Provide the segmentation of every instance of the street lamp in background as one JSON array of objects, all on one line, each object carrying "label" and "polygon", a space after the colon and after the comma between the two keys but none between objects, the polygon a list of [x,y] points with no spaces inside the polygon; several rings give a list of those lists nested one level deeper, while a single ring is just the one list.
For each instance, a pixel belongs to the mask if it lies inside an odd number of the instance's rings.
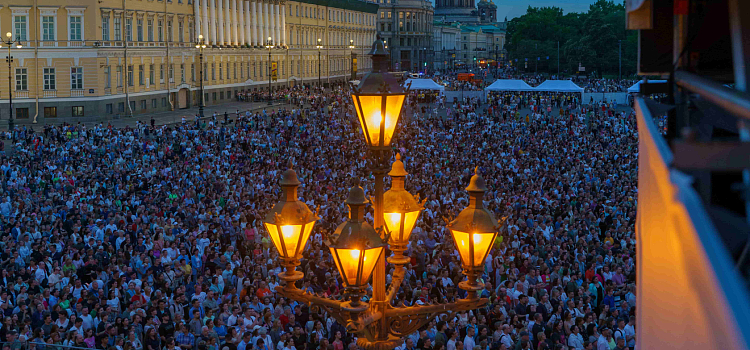
[{"label": "street lamp in background", "polygon": [[267,38],[267,42],[265,47],[268,49],[268,77],[269,81],[268,90],[268,105],[270,106],[272,105],[271,84],[272,67],[271,60],[271,51],[274,47],[273,41],[271,37],[270,36]]},{"label": "street lamp in background", "polygon": [[320,39],[317,39],[317,44],[316,48],[317,48],[319,52],[318,59],[319,66],[318,73],[318,86],[320,89],[321,85],[321,50],[324,48],[322,44],[322,39],[318,38]]},{"label": "street lamp in background", "polygon": [[13,58],[11,55],[11,48],[15,45],[18,49],[22,48],[22,45],[19,39],[13,40],[12,37],[12,33],[7,31],[5,39],[0,42],[8,46],[8,54],[6,57],[6,61],[8,64],[8,80],[9,108],[9,118],[8,123],[9,131],[13,132],[14,126],[12,98],[12,66]]},{"label": "street lamp in background", "polygon": [[198,41],[195,46],[199,51],[200,77],[200,96],[199,113],[199,117],[204,117],[204,70],[203,66],[204,50],[206,47],[205,41],[203,35],[198,35]]},{"label": "street lamp in background", "polygon": [[350,38],[349,44],[351,60],[350,64],[351,66],[351,80],[356,80],[356,72],[355,67],[354,65],[355,61],[353,53],[353,49],[355,48],[354,41]]},{"label": "street lamp in background", "polygon": [[[503,222],[495,220],[493,215],[483,206],[482,197],[487,188],[477,168],[469,184],[469,206],[447,224],[461,258],[464,275],[469,278],[458,285],[467,292],[467,297],[452,303],[424,305],[408,307],[394,306],[393,300],[406,276],[406,266],[411,259],[404,255],[412,231],[424,206],[403,187],[407,174],[399,154],[391,165],[393,153],[392,142],[396,136],[403,105],[408,91],[398,84],[396,77],[387,72],[389,54],[379,36],[370,50],[374,70],[363,78],[351,95],[365,141],[370,151],[370,167],[374,180],[374,196],[369,202],[357,178],[354,183],[345,202],[349,208],[348,219],[337,228],[334,233],[324,238],[346,290],[345,297],[338,301],[299,290],[295,283],[304,277],[303,272],[295,271],[319,215],[310,211],[303,200],[298,199],[297,188],[300,184],[291,162],[281,179],[282,198],[265,217],[264,224],[280,255],[284,271],[278,275],[286,284],[275,288],[279,295],[326,311],[350,332],[357,335],[357,345],[368,350],[390,350],[403,343],[403,338],[442,314],[478,309],[490,301],[477,295],[484,286],[479,280],[485,259]],[[370,225],[364,218],[367,204],[372,204],[374,211],[374,225]],[[361,300],[371,276],[372,296],[367,302]],[[386,284],[387,262],[394,265],[390,288]],[[384,179],[386,173],[392,177],[392,189],[384,192]],[[388,251],[394,254],[385,259]]]}]

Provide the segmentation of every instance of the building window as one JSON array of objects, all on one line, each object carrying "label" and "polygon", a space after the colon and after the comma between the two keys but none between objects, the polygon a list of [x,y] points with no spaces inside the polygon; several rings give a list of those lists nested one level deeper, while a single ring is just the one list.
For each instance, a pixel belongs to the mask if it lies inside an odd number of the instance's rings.
[{"label": "building window", "polygon": [[224,99],[224,91],[220,91],[219,94],[219,99],[222,100]]},{"label": "building window", "polygon": [[184,24],[181,20],[178,24],[178,36],[179,42],[184,42]]},{"label": "building window", "polygon": [[191,81],[194,82],[195,80],[195,64],[191,64],[191,71],[190,69]]},{"label": "building window", "polygon": [[214,92],[212,94],[212,100],[215,101],[217,100],[217,94],[218,93]]},{"label": "building window", "polygon": [[71,89],[76,90],[84,89],[83,88],[83,68],[81,67],[71,67]]},{"label": "building window", "polygon": [[120,113],[124,113],[125,111],[125,106],[124,102],[119,102],[118,105],[118,112]]},{"label": "building window", "polygon": [[29,109],[27,108],[16,108],[16,118],[21,119],[28,119],[29,117]]},{"label": "building window", "polygon": [[152,64],[150,65],[149,66],[149,80],[147,84],[147,85],[154,84],[155,78],[155,68],[153,64]]},{"label": "building window", "polygon": [[27,40],[27,16],[23,15],[13,15],[14,24],[15,38],[16,40],[25,41]]},{"label": "building window", "polygon": [[146,100],[141,100],[141,110],[146,110],[147,108],[147,104]]},{"label": "building window", "polygon": [[57,116],[57,107],[44,107],[44,117],[47,118],[56,118]]},{"label": "building window", "polygon": [[69,35],[71,41],[82,41],[82,16],[70,16],[69,19],[70,24]]},{"label": "building window", "polygon": [[167,105],[167,101],[166,97],[164,97],[161,99],[162,103],[162,107],[166,107]]},{"label": "building window", "polygon": [[145,85],[145,66],[143,65],[139,65],[139,85],[141,86]]},{"label": "building window", "polygon": [[147,22],[147,31],[148,41],[152,42],[154,40],[153,29],[153,21],[152,19],[148,19]]},{"label": "building window", "polygon": [[[194,26],[192,22],[191,21],[188,25],[188,36],[189,40],[195,40],[196,36],[194,34]],[[245,29],[240,29],[243,30]]]},{"label": "building window", "polygon": [[123,74],[122,70],[122,66],[120,65],[121,66],[117,66],[117,87],[122,87],[122,78]]},{"label": "building window", "polygon": [[141,19],[137,19],[137,40],[139,41],[143,41],[144,36],[143,33],[143,20]]},{"label": "building window", "polygon": [[126,18],[125,25],[125,33],[126,41],[132,41],[132,19],[130,18]]},{"label": "building window", "polygon": [[169,67],[169,82],[174,82],[174,65],[170,64]]},{"label": "building window", "polygon": [[127,68],[127,82],[128,86],[134,86],[134,69],[133,65],[129,65]]},{"label": "building window", "polygon": [[[56,41],[55,34],[55,26],[54,24],[55,20],[54,16],[42,16],[42,24],[43,38],[42,36],[43,41]],[[103,22],[103,37],[104,35],[104,28],[107,28],[107,39],[108,37],[108,27],[104,27],[104,20]],[[107,21],[107,26],[109,18],[105,17]]]},{"label": "building window", "polygon": [[114,40],[116,41],[120,41],[122,37],[121,34],[121,21],[120,17],[115,17],[114,20]]},{"label": "building window", "polygon": [[156,109],[158,106],[157,101],[158,100],[154,98],[154,99],[151,100],[151,105],[152,109]]},{"label": "building window", "polygon": [[164,41],[163,30],[163,22],[162,20],[158,20],[157,25],[158,36],[158,40],[159,42],[163,42]]},{"label": "building window", "polygon": [[164,66],[162,63],[160,66],[160,71],[159,69],[160,75],[160,83],[164,83]]},{"label": "building window", "polygon": [[55,90],[56,88],[55,72],[55,68],[44,68],[43,71],[44,90]]},{"label": "building window", "polygon": [[173,21],[169,20],[167,22],[167,41],[171,42],[173,41],[172,30],[172,22]]},{"label": "building window", "polygon": [[28,81],[27,68],[16,68],[16,91],[24,91],[28,90]]},{"label": "building window", "polygon": [[216,80],[215,63],[211,63],[211,80]]},{"label": "building window", "polygon": [[111,88],[111,68],[110,66],[106,66],[104,67],[105,83],[105,88]]},{"label": "building window", "polygon": [[184,64],[180,64],[181,82],[184,83],[185,83],[186,79],[185,72],[185,66]]},{"label": "building window", "polygon": [[131,100],[129,104],[131,113],[134,111],[136,111],[136,102]]},{"label": "building window", "polygon": [[73,106],[72,109],[72,116],[75,117],[83,117],[84,115],[84,107],[82,106]]},{"label": "building window", "polygon": [[223,78],[223,72],[222,63],[219,63],[219,80],[222,80]]}]

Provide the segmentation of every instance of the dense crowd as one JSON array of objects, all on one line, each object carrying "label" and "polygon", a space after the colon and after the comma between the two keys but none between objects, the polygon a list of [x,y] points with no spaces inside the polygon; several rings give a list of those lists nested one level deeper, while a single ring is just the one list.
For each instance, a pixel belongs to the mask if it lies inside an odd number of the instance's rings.
[{"label": "dense crowd", "polygon": [[[320,216],[299,269],[306,274],[299,287],[334,298],[342,298],[342,282],[322,239],[346,218],[346,191],[357,178],[368,178],[366,150],[345,88],[325,91],[296,88],[281,92],[293,106],[253,113],[241,111],[226,123],[211,117],[168,126],[139,125],[135,128],[85,127],[79,125],[47,126],[42,130],[18,129],[13,133],[14,155],[2,158],[0,309],[3,313],[0,341],[4,349],[54,349],[54,345],[107,350],[272,350],[357,349],[355,337],[325,313],[277,296],[279,258],[260,220],[280,197],[279,178],[291,158],[302,184],[298,196],[311,207],[320,207]],[[463,279],[458,256],[442,218],[454,216],[468,204],[465,189],[477,165],[491,190],[484,196],[488,208],[508,220],[485,263],[481,296],[489,299],[489,305],[473,311],[442,315],[406,338],[399,350],[633,349],[635,342],[634,233],[637,181],[635,117],[605,105],[585,106],[567,101],[539,99],[534,104],[555,106],[532,111],[509,96],[493,99],[488,105],[476,100],[444,105],[453,111],[448,119],[437,105],[407,104],[395,151],[401,152],[409,176],[406,189],[428,200],[407,252],[412,261],[393,305],[418,305],[451,302],[466,294],[455,286]],[[372,194],[372,182],[366,181],[365,191]]]}]

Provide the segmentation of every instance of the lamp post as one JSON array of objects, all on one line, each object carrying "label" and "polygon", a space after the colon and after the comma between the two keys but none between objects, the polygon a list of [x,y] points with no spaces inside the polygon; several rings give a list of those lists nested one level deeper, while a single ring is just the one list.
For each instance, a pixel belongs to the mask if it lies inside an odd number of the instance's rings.
[{"label": "lamp post", "polygon": [[320,89],[321,85],[321,50],[324,48],[322,44],[322,39],[318,38],[317,41],[317,45],[316,47],[318,50],[319,55],[318,60],[318,86]]},{"label": "lamp post", "polygon": [[356,80],[356,73],[355,64],[354,66],[355,60],[353,50],[355,48],[353,39],[350,39],[349,43],[351,62],[350,61],[351,67],[351,80]]},{"label": "lamp post", "polygon": [[272,105],[271,84],[272,67],[271,60],[271,51],[274,47],[273,41],[271,37],[270,36],[267,38],[267,42],[265,47],[268,49],[268,69],[269,67],[268,74],[269,83],[268,88],[268,103],[266,103],[270,106]]},{"label": "lamp post", "polygon": [[9,87],[8,91],[9,97],[9,115],[8,126],[11,133],[14,129],[14,125],[12,99],[12,66],[13,58],[11,55],[11,47],[15,44],[18,49],[22,48],[21,41],[17,39],[13,40],[11,31],[6,33],[6,38],[1,41],[3,45],[4,44],[8,46],[8,54],[6,57],[6,61],[8,64],[8,81]]},{"label": "lamp post", "polygon": [[195,46],[199,51],[200,77],[200,96],[199,113],[199,117],[204,118],[204,78],[203,57],[204,59],[203,53],[206,46],[205,41],[203,35],[198,35],[198,41]]},{"label": "lamp post", "polygon": [[[440,314],[476,309],[488,303],[487,299],[478,298],[477,291],[484,287],[478,280],[478,274],[503,222],[495,220],[491,213],[482,206],[482,195],[487,188],[477,169],[467,190],[470,196],[469,206],[460,213],[455,220],[446,220],[462,260],[464,273],[469,279],[458,285],[468,293],[465,298],[452,303],[407,307],[394,307],[392,302],[406,275],[405,265],[411,260],[404,253],[423,206],[404,186],[407,174],[400,156],[388,167],[393,154],[392,145],[408,90],[401,87],[394,76],[387,72],[389,54],[379,36],[371,50],[373,69],[354,90],[352,97],[363,135],[370,151],[371,171],[374,178],[374,197],[368,201],[357,179],[345,203],[349,206],[349,218],[324,240],[329,249],[348,295],[344,300],[329,299],[298,289],[295,282],[303,278],[303,273],[295,270],[318,216],[309,210],[303,201],[297,198],[297,189],[300,183],[290,163],[281,180],[282,198],[265,217],[264,224],[281,258],[285,271],[278,275],[286,284],[275,288],[284,297],[324,310],[352,333],[357,334],[359,346],[369,350],[394,349],[403,339]],[[387,261],[395,266],[390,287],[386,285],[386,244],[393,253]],[[374,222],[372,226],[364,220],[365,207],[368,203],[374,206]],[[368,302],[363,302],[361,298],[372,275],[372,296]],[[386,173],[392,177],[392,189],[384,192],[384,178]]]}]

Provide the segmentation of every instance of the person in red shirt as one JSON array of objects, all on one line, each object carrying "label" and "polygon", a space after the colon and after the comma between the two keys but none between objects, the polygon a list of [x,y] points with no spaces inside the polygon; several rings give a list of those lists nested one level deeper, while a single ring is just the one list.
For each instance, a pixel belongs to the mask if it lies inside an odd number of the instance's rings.
[{"label": "person in red shirt", "polygon": [[268,289],[267,285],[265,281],[260,281],[260,286],[257,291],[256,294],[260,300],[266,297],[272,297],[272,290]]}]

